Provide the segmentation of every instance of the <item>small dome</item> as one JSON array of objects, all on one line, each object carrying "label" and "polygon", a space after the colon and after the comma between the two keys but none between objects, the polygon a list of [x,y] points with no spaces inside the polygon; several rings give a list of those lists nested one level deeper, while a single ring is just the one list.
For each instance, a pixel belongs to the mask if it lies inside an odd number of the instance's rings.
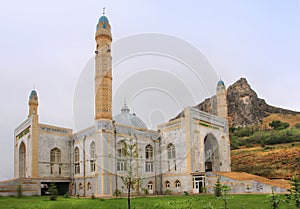
[{"label": "small dome", "polygon": [[113,117],[114,120],[116,124],[119,124],[133,127],[138,128],[147,129],[147,127],[145,123],[138,117],[134,113],[132,114],[131,115],[130,110],[126,104],[125,103],[121,110],[121,113]]},{"label": "small dome", "polygon": [[225,86],[224,82],[220,79],[221,80],[219,80],[217,85],[220,86]]},{"label": "small dome", "polygon": [[36,99],[37,97],[37,92],[34,90],[32,90],[30,94],[30,97],[28,98],[32,99]]},{"label": "small dome", "polygon": [[103,15],[103,17],[102,15],[99,19],[99,22],[97,23],[99,23],[103,22],[108,24],[109,22],[107,17]]},{"label": "small dome", "polygon": [[129,113],[130,111],[129,107],[125,104],[124,105],[121,110],[121,113]]}]

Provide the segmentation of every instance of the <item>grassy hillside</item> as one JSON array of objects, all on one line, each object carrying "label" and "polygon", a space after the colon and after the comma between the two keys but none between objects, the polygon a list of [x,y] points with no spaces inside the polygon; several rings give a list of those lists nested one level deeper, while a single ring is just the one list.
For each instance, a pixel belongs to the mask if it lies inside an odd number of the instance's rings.
[{"label": "grassy hillside", "polygon": [[295,126],[298,123],[300,123],[300,114],[272,114],[267,117],[263,119],[262,124],[263,129],[270,128],[269,123],[270,123],[274,120],[280,120],[280,121],[289,123],[291,126]]},{"label": "grassy hillside", "polygon": [[262,147],[260,146],[249,148],[244,148],[233,150],[231,151],[232,171],[241,171],[270,178],[289,178],[295,174],[300,174],[300,143],[298,142],[288,144],[270,145]]},{"label": "grassy hillside", "polygon": [[[289,178],[294,174],[300,175],[300,132],[299,115],[287,115],[273,114],[264,120],[262,124],[258,126],[248,127],[244,128],[230,129],[231,148],[232,170],[233,171],[245,172],[270,178]],[[288,123],[289,128],[283,127],[272,128],[268,125],[275,120],[279,120],[283,123]]]}]

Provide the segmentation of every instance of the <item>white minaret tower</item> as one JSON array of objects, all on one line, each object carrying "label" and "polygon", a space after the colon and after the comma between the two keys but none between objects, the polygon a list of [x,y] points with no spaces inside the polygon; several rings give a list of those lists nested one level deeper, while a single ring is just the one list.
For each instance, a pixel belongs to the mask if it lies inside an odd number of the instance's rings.
[{"label": "white minaret tower", "polygon": [[217,100],[217,114],[218,116],[227,120],[228,118],[228,114],[227,99],[226,94],[227,96],[226,89],[224,82],[221,80],[219,80],[217,86],[217,90],[216,94]]},{"label": "white minaret tower", "polygon": [[103,14],[99,19],[96,29],[96,33],[95,38],[96,42],[95,61],[95,135],[96,155],[99,156],[96,160],[95,182],[97,182],[97,189],[94,195],[103,196],[112,196],[115,189],[116,170],[115,165],[115,141],[112,117],[112,67],[111,44],[112,42],[111,27],[103,9]]}]

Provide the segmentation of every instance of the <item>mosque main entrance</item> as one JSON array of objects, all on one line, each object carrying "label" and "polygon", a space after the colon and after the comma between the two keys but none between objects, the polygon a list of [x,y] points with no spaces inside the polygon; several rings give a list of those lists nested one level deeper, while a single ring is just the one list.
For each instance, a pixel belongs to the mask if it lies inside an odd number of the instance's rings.
[{"label": "mosque main entrance", "polygon": [[194,194],[203,193],[205,189],[205,174],[195,174],[197,175],[193,175],[193,192]]}]

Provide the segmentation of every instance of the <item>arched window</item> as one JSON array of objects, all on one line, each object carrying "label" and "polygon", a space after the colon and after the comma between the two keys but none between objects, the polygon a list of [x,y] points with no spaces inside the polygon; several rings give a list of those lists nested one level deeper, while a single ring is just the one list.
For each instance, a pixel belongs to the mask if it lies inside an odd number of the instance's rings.
[{"label": "arched window", "polygon": [[168,180],[164,182],[166,183],[164,184],[166,188],[170,188],[170,182]]},{"label": "arched window", "polygon": [[125,156],[123,156],[124,154],[123,153],[123,149],[126,143],[127,142],[121,141],[120,140],[117,144],[117,157],[121,158]]},{"label": "arched window", "polygon": [[175,183],[175,187],[177,188],[181,187],[181,182],[178,180],[176,180]]},{"label": "arched window", "polygon": [[50,162],[53,163],[60,163],[61,161],[61,153],[60,149],[56,148],[53,148],[50,152]]},{"label": "arched window", "polygon": [[153,160],[153,148],[149,143],[145,148],[146,159],[149,160]]},{"label": "arched window", "polygon": [[151,194],[153,194],[153,182],[152,181],[148,182],[147,188],[148,186],[148,192]]},{"label": "arched window", "polygon": [[87,190],[92,190],[92,185],[89,181],[87,184]]},{"label": "arched window", "polygon": [[153,172],[153,155],[154,157],[153,149],[152,145],[148,144],[145,148],[145,157],[146,155],[145,170],[147,172]]},{"label": "arched window", "polygon": [[77,146],[74,151],[74,160],[75,170],[75,174],[76,174],[80,173],[80,156],[79,149]]},{"label": "arched window", "polygon": [[167,149],[168,159],[172,159],[176,158],[175,145],[171,143],[169,145],[168,143]]},{"label": "arched window", "polygon": [[79,190],[83,190],[83,188],[82,183],[79,183],[79,187],[78,185]]},{"label": "arched window", "polygon": [[[61,157],[61,150],[57,148],[53,148],[50,152],[50,174],[56,174],[61,175],[62,170]],[[57,171],[58,169],[58,173]]]},{"label": "arched window", "polygon": [[95,171],[96,165],[95,160],[96,162],[95,157],[95,142],[92,142],[90,146],[90,171],[93,172]]},{"label": "arched window", "polygon": [[117,171],[126,171],[127,169],[127,165],[126,161],[124,154],[124,149],[126,149],[126,145],[127,146],[125,141],[119,141],[117,144],[117,158],[118,156],[117,163]]},{"label": "arched window", "polygon": [[95,157],[95,142],[93,141],[90,145],[90,158],[94,159]]},{"label": "arched window", "polygon": [[177,168],[176,163],[176,159],[175,161],[176,156],[175,145],[171,143],[170,142],[167,146],[167,151],[168,163],[167,161],[168,165],[168,171],[171,171],[171,168],[174,168],[175,172]]}]

